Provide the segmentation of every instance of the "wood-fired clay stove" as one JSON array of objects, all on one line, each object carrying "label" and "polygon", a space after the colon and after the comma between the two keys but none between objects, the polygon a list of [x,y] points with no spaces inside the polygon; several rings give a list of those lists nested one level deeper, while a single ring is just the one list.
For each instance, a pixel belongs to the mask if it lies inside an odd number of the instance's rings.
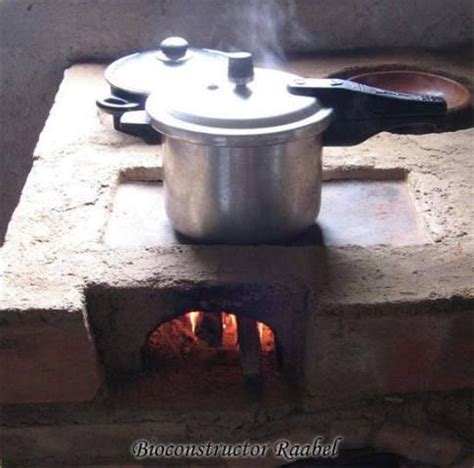
[{"label": "wood-fired clay stove", "polygon": [[[35,162],[10,225],[3,251],[0,315],[2,431],[2,457],[14,463],[51,466],[133,463],[128,449],[133,441],[150,435],[165,441],[308,439],[319,433],[325,437],[344,436],[342,450],[373,448],[428,465],[449,465],[469,456],[471,382],[468,353],[472,352],[472,209],[469,205],[472,129],[437,135],[411,136],[383,134],[355,148],[326,150],[323,189],[346,226],[340,230],[331,212],[321,213],[321,228],[299,242],[269,246],[223,246],[182,243],[163,225],[161,231],[146,226],[160,226],[160,213],[146,208],[160,202],[161,165],[155,149],[114,131],[109,121],[97,114],[94,100],[104,90],[102,65],[77,65],[68,70],[35,152]],[[248,363],[220,367],[215,359],[207,364],[225,375],[213,388],[205,379],[169,388],[166,396],[159,391],[166,378],[150,347],[157,329],[193,311],[226,312],[269,325],[276,339],[275,368],[260,373],[262,391],[249,397],[241,369],[252,369]],[[328,75],[346,67],[361,65],[362,58],[295,61],[289,68],[301,75]],[[445,57],[421,54],[404,56],[402,62],[469,77],[468,67]],[[407,208],[404,233],[397,232],[390,203],[384,204],[387,194]],[[363,200],[358,212],[365,223],[344,216],[344,206],[355,198]],[[136,218],[129,218],[123,193],[137,202]],[[362,59],[377,63],[393,63],[401,58],[376,56]],[[281,461],[263,460],[267,466],[281,466]],[[369,212],[376,214],[374,224],[366,223]],[[186,352],[179,359],[197,359]]]}]

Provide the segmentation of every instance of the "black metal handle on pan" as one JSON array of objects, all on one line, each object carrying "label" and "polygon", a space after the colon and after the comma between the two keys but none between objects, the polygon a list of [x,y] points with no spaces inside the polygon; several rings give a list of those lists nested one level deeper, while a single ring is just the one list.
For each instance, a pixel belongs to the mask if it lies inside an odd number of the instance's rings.
[{"label": "black metal handle on pan", "polygon": [[333,122],[324,134],[324,146],[349,146],[361,143],[370,137],[380,132],[411,125],[420,124],[428,124],[439,128],[443,125],[447,112],[447,106],[444,99],[437,96],[408,94],[395,92],[372,87],[350,81],[337,79],[301,79],[293,80],[288,86],[289,92],[299,95],[317,97],[324,107],[332,108],[334,112]]}]

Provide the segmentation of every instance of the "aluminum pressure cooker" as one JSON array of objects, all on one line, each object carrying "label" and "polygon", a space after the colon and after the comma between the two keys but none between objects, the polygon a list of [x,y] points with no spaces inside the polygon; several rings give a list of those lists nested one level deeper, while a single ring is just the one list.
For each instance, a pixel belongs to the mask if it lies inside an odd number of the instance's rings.
[{"label": "aluminum pressure cooker", "polygon": [[166,212],[176,230],[200,242],[225,243],[271,243],[293,238],[313,225],[320,209],[321,191],[321,159],[323,145],[344,146],[357,144],[381,131],[418,123],[439,124],[446,114],[446,104],[443,98],[396,93],[338,79],[307,79],[281,71],[254,67],[250,53],[235,53],[226,55],[226,74],[219,67],[191,76],[187,80],[155,88],[146,100],[144,110],[126,113],[121,117],[135,134],[152,130],[163,135],[163,163]]}]

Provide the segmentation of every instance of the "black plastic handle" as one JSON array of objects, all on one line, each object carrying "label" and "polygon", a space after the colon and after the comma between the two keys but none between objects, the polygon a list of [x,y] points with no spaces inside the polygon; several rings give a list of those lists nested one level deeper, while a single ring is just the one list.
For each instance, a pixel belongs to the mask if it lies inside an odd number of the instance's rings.
[{"label": "black plastic handle", "polygon": [[104,98],[96,100],[96,104],[98,108],[109,114],[113,116],[113,120],[114,128],[119,131],[122,131],[120,124],[120,118],[124,113],[133,111],[137,111],[143,108],[143,104],[139,102],[129,100],[112,94]]},{"label": "black plastic handle", "polygon": [[146,111],[144,110],[139,110],[137,111],[133,111],[127,112],[120,116],[118,125],[121,132],[142,138],[147,144],[159,144],[162,140],[162,135],[158,132],[154,130],[150,123],[150,120]]},{"label": "black plastic handle", "polygon": [[334,112],[333,122],[324,134],[324,146],[349,146],[357,144],[378,133],[400,127],[418,124],[427,124],[438,128],[442,126],[445,120],[447,112],[447,105],[444,99],[438,96],[409,94],[390,91],[372,87],[354,82],[340,79],[308,79],[298,78],[289,84],[288,88],[291,93],[299,95],[317,97],[324,107],[332,108]]},{"label": "black plastic handle", "polygon": [[110,95],[106,97],[101,99],[97,99],[96,102],[97,106],[102,110],[114,116],[119,116],[128,111],[133,111],[142,109],[142,104],[138,102],[130,101],[120,97],[114,95]]},{"label": "black plastic handle", "polygon": [[103,99],[99,99],[95,102],[100,109],[113,116],[114,128],[120,132],[139,137],[151,144],[156,144],[161,142],[161,135],[151,127],[146,111],[143,110],[144,104],[141,102],[129,100],[112,94]]}]

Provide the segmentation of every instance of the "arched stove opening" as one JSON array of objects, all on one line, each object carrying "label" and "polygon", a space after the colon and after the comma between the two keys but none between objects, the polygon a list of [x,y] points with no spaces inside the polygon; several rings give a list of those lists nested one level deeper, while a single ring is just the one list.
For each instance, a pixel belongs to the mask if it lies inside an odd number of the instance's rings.
[{"label": "arched stove opening", "polygon": [[199,408],[215,409],[217,404],[226,409],[241,410],[257,397],[259,403],[269,407],[280,406],[294,400],[304,382],[304,356],[307,323],[306,316],[305,289],[290,290],[281,285],[241,284],[228,284],[213,286],[182,283],[178,287],[146,288],[106,288],[99,286],[89,288],[87,294],[87,310],[92,334],[104,375],[104,384],[100,394],[113,405],[184,410]]},{"label": "arched stove opening", "polygon": [[240,387],[259,393],[282,379],[281,370],[283,362],[282,353],[276,337],[269,325],[242,314],[237,315],[230,312],[213,312],[192,310],[160,324],[149,333],[142,349],[142,368],[145,373],[158,376],[170,388],[188,386],[192,394],[204,392],[207,386],[215,389],[230,386],[235,388]]}]

